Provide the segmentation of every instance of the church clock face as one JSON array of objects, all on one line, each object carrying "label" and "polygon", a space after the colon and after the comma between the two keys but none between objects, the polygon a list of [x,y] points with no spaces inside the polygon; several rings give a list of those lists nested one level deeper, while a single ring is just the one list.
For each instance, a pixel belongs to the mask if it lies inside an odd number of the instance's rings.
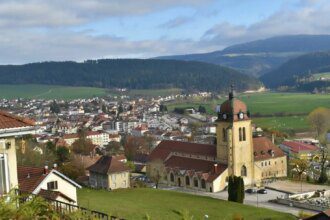
[{"label": "church clock face", "polygon": [[244,114],[245,113],[241,112],[239,114],[239,119],[244,119]]},{"label": "church clock face", "polygon": [[227,118],[227,114],[223,114],[222,117],[225,121]]}]

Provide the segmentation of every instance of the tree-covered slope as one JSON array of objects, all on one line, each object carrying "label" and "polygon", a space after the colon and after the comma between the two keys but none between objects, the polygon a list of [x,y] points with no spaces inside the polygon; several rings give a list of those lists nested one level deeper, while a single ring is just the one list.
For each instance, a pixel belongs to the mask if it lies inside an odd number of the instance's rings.
[{"label": "tree-covered slope", "polygon": [[302,88],[303,90],[321,87],[325,87],[330,86],[329,82],[325,81],[315,81],[312,77],[313,74],[323,72],[330,70],[330,52],[316,52],[300,56],[289,61],[285,63],[278,68],[264,75],[260,78],[267,87],[276,88],[282,86],[287,86],[291,87]]},{"label": "tree-covered slope", "polygon": [[234,83],[239,90],[254,89],[260,87],[260,82],[256,79],[240,73],[232,69],[216,65],[192,61],[188,62],[184,61],[146,59],[105,59],[101,60],[87,61],[82,63],[72,62],[50,62],[36,63],[21,65],[6,65],[0,66],[0,84],[39,84],[58,85],[81,86],[87,86],[107,88],[151,89],[152,88],[169,88],[173,87],[185,89],[205,90],[214,91],[222,91],[228,88],[229,84]]}]

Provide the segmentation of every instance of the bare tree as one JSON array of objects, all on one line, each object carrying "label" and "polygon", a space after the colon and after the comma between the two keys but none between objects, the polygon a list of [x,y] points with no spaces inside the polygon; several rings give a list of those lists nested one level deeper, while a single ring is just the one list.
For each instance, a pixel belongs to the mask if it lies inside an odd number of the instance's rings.
[{"label": "bare tree", "polygon": [[161,160],[154,160],[149,163],[148,175],[151,180],[156,184],[156,187],[157,189],[159,184],[166,174],[166,172],[164,164]]},{"label": "bare tree", "polygon": [[329,109],[321,107],[314,110],[308,115],[308,119],[314,129],[316,133],[316,137],[319,141],[320,149],[320,165],[321,171],[320,176],[318,180],[319,183],[324,183],[328,180],[326,172],[326,160],[327,162],[329,156],[328,155],[329,149],[328,151],[327,137],[327,133],[330,129],[330,109]]},{"label": "bare tree", "polygon": [[291,161],[294,166],[294,169],[297,173],[298,174],[301,185],[301,192],[302,190],[302,177],[304,173],[308,170],[309,166],[308,161],[303,159],[294,159]]}]

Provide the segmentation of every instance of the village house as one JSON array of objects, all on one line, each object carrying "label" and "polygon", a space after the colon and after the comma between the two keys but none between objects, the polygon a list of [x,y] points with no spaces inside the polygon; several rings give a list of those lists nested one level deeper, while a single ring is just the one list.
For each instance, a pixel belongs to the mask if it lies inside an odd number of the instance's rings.
[{"label": "village house", "polygon": [[125,158],[118,156],[102,156],[96,163],[87,168],[89,172],[89,185],[94,188],[101,188],[105,189],[112,190],[120,188],[130,188],[130,169],[125,163]]},{"label": "village house", "polygon": [[284,141],[284,142],[280,144],[280,147],[285,153],[289,158],[293,158],[298,159],[296,158],[303,159],[310,161],[319,161],[320,157],[320,154],[319,147],[315,145],[296,141]]},{"label": "village house", "polygon": [[16,147],[15,141],[15,137],[34,133],[34,125],[33,121],[15,116],[3,111],[0,111],[0,171],[0,196],[9,192],[9,191],[18,187],[17,170]]},{"label": "village house", "polygon": [[[91,141],[94,145],[101,146],[107,145],[109,142],[109,134],[105,132],[97,131],[87,131],[86,134],[86,138],[91,140]],[[67,134],[63,136],[63,138],[67,144],[67,145],[71,146],[75,141],[79,139],[79,134],[77,133],[73,134]]]},{"label": "village house", "polygon": [[227,185],[227,178],[231,175],[239,176],[243,177],[245,185],[261,185],[265,179],[277,177],[283,177],[287,176],[287,161],[284,152],[265,137],[259,137],[253,138],[250,114],[245,104],[236,98],[233,88],[229,94],[229,99],[224,102],[219,108],[216,131],[217,135],[217,145],[191,143],[178,141],[164,140],[152,151],[149,158],[148,173],[150,173],[159,166],[154,164],[161,163],[165,166],[165,172],[162,180],[165,184],[212,192],[217,192],[223,190]]},{"label": "village house", "polygon": [[42,168],[23,166],[18,166],[17,170],[18,178],[18,183],[20,191],[24,193],[29,193],[41,196],[47,199],[59,201],[72,204],[77,205],[77,188],[81,188],[81,186],[55,169],[57,168],[50,169],[46,166]]}]

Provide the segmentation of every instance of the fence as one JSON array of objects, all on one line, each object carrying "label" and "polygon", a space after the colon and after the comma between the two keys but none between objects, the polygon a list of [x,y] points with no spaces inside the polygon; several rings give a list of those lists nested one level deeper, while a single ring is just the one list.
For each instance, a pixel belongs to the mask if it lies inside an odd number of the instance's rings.
[{"label": "fence", "polygon": [[[68,203],[62,202],[60,201],[47,198],[43,198],[51,204],[56,211],[62,214],[70,213],[79,211],[84,216],[88,219],[110,220],[126,220],[115,216],[109,216],[108,214],[101,212],[93,210],[92,210],[82,207]],[[36,197],[36,195],[29,193],[25,193],[19,190],[16,190],[16,195],[19,195],[18,200],[19,204],[21,204],[35,197]]]}]

